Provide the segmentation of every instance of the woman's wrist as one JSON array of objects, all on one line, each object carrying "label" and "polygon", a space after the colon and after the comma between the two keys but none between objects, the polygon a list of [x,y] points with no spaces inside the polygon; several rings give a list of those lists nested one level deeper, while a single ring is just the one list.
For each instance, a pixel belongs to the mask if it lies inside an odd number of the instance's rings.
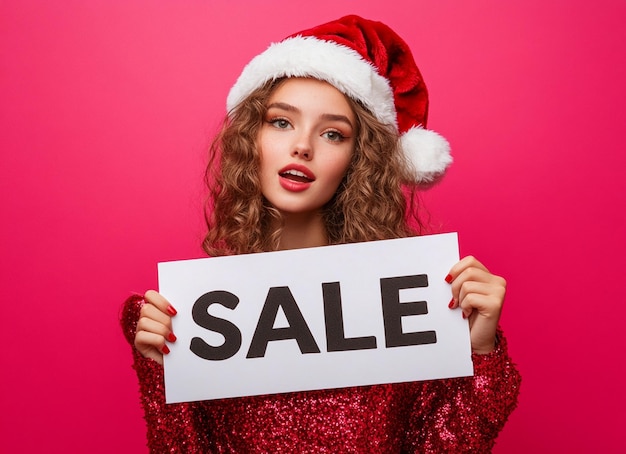
[{"label": "woman's wrist", "polygon": [[483,346],[478,346],[476,347],[472,346],[472,353],[475,354],[480,355],[484,355],[489,354],[496,350],[498,346],[499,342],[499,336],[497,332],[494,338],[494,340],[490,343],[488,343]]}]

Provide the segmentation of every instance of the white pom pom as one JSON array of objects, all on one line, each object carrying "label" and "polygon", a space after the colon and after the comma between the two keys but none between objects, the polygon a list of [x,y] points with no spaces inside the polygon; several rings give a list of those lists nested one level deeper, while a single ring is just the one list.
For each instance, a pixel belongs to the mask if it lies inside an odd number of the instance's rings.
[{"label": "white pom pom", "polygon": [[445,138],[433,131],[425,129],[421,127],[413,127],[401,136],[400,142],[403,151],[407,159],[413,167],[415,177],[417,182],[423,184],[432,183],[444,174],[447,168],[452,162],[449,143]]}]

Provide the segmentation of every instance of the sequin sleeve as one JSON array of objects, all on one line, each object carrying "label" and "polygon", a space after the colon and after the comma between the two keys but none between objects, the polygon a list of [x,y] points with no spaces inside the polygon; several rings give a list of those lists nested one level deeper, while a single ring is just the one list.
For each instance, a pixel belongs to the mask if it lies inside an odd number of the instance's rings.
[{"label": "sequin sleeve", "polygon": [[168,453],[208,452],[208,436],[202,418],[202,414],[197,403],[166,404],[163,377],[163,367],[154,360],[143,357],[133,346],[136,329],[141,307],[144,303],[143,296],[135,295],[127,299],[122,308],[120,320],[125,337],[132,347],[133,361],[133,367],[136,371],[139,383],[140,398],[144,411],[147,430],[147,443],[151,452]]},{"label": "sequin sleeve", "polygon": [[452,452],[457,453],[484,453],[491,452],[498,434],[502,429],[508,417],[516,406],[521,382],[521,376],[508,355],[506,340],[498,330],[498,345],[494,351],[485,355],[473,354],[474,376],[428,382],[422,389],[421,395],[415,403],[410,423],[409,452],[430,453]]}]

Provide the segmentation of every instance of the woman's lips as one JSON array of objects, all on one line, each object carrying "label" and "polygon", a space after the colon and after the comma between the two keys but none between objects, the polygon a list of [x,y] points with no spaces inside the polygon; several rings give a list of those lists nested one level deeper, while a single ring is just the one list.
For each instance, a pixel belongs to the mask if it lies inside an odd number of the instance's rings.
[{"label": "woman's lips", "polygon": [[313,181],[315,181],[315,176],[308,168],[298,165],[289,165],[279,171],[279,181],[282,187],[287,190],[293,192],[299,192],[308,189]]}]

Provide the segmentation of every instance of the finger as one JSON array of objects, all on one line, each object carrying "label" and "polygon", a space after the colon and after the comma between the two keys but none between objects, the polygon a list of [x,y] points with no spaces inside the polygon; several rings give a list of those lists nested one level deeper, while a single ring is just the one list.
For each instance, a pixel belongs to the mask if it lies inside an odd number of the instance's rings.
[{"label": "finger", "polygon": [[142,356],[153,359],[162,365],[163,363],[163,354],[169,353],[169,349],[165,343],[165,339],[161,336],[157,334],[144,331],[138,331],[135,338],[135,346]]},{"label": "finger", "polygon": [[149,303],[153,305],[158,308],[161,312],[166,313],[173,317],[177,312],[175,308],[171,305],[169,301],[159,293],[153,290],[148,290],[144,295],[144,299]]},{"label": "finger", "polygon": [[469,268],[475,268],[483,270],[488,272],[487,268],[473,256],[466,256],[458,262],[450,269],[449,274],[445,278],[446,282],[450,283],[454,281],[463,271]]},{"label": "finger", "polygon": [[157,334],[166,339],[170,342],[176,342],[176,337],[172,331],[170,326],[148,317],[141,317],[137,324],[137,331],[145,331],[150,333]]},{"label": "finger", "polygon": [[460,300],[459,305],[463,313],[464,318],[467,318],[473,315],[476,316],[480,316],[487,319],[499,319],[502,308],[503,299],[498,296],[493,294],[470,293]]},{"label": "finger", "polygon": [[480,284],[488,283],[490,280],[488,273],[480,269],[472,268],[466,268],[451,284],[451,290],[453,298],[449,307],[454,308],[458,306],[458,302],[463,298],[463,296],[474,289],[479,292],[479,287],[472,284]]},{"label": "finger", "polygon": [[[494,298],[494,301],[501,305],[505,295],[505,288],[495,283],[489,283],[474,281],[465,281],[461,286],[459,292],[458,301],[462,302],[466,300],[468,296],[473,295],[489,296]],[[478,306],[472,305],[472,307],[479,308]]]},{"label": "finger", "polygon": [[[451,309],[452,308],[456,307],[456,303],[462,298],[461,292],[464,286],[471,285],[467,283],[484,283],[493,286],[494,291],[499,294],[504,294],[506,287],[506,282],[502,277],[493,275],[484,269],[472,267],[470,267],[463,270],[451,283],[451,288],[453,299],[450,304]],[[486,286],[484,292],[489,291]]]},{"label": "finger", "polygon": [[472,281],[497,284],[498,283],[504,283],[502,278],[491,273],[485,269],[476,267],[466,267],[462,272],[457,275],[451,284],[454,289],[459,289],[464,283],[468,281]]},{"label": "finger", "polygon": [[162,312],[156,307],[150,304],[146,304],[141,307],[140,313],[140,318],[147,318],[155,321],[165,326],[169,329],[172,330],[171,320],[170,316]]}]

